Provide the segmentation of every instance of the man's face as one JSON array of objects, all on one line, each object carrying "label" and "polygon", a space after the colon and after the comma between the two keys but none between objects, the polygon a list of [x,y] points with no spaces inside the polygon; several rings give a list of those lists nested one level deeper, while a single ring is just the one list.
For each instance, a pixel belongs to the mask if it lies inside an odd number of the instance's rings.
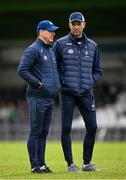
[{"label": "man's face", "polygon": [[83,30],[85,27],[85,22],[74,21],[71,23],[69,23],[69,26],[72,34],[77,38],[83,37],[82,36]]},{"label": "man's face", "polygon": [[40,30],[40,38],[41,36],[45,43],[46,42],[48,44],[52,44],[54,39],[55,33],[56,32],[52,32],[47,30]]}]

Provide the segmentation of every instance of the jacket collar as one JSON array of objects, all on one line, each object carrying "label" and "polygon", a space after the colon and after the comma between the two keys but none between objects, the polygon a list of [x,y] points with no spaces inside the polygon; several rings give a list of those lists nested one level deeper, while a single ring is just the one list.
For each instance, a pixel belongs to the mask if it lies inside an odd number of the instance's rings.
[{"label": "jacket collar", "polygon": [[[85,33],[82,34],[82,39],[83,43],[88,43],[88,39]],[[69,33],[69,37],[73,42],[77,43],[77,41],[73,34],[71,32]]]},{"label": "jacket collar", "polygon": [[42,46],[43,46],[48,49],[49,47],[50,49],[51,45],[43,43],[45,42],[43,41],[39,38],[38,39],[37,37],[36,42]]}]

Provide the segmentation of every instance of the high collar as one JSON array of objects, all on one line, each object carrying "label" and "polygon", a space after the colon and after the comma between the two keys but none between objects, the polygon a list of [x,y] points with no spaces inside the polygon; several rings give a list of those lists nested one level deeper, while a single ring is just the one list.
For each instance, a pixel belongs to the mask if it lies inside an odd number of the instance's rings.
[{"label": "high collar", "polygon": [[[82,40],[80,40],[84,43],[88,43],[88,39],[86,35],[85,34],[84,32],[82,35]],[[72,33],[70,31],[69,35],[70,39],[76,43],[78,42]]]},{"label": "high collar", "polygon": [[37,42],[42,46],[43,46],[48,49],[49,48],[52,46],[49,44],[47,44],[39,38],[37,38],[36,41]]}]

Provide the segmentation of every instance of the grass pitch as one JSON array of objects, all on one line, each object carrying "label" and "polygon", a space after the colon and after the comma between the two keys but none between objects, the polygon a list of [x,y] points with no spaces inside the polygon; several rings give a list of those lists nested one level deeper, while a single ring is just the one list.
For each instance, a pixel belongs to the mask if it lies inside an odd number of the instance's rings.
[{"label": "grass pitch", "polygon": [[8,141],[10,142],[5,141],[1,141],[0,144],[0,179],[126,179],[126,143],[124,142],[110,142],[98,143],[98,141],[95,145],[93,157],[92,162],[96,164],[97,166],[101,171],[102,172],[83,172],[81,171],[82,161],[82,142],[78,141],[74,141],[73,144],[73,154],[74,160],[76,164],[80,169],[79,172],[75,173],[71,173],[67,172],[67,168],[66,163],[64,159],[61,147],[60,142],[52,141],[47,141],[46,156],[46,161],[48,165],[54,172],[53,174],[31,174],[30,169],[29,161],[27,152],[26,143],[22,141]]}]

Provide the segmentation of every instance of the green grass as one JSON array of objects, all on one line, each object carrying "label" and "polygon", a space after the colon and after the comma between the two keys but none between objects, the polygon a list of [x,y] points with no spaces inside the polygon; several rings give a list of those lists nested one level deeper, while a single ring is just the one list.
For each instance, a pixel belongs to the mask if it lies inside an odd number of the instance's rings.
[{"label": "green grass", "polygon": [[46,155],[46,159],[47,163],[51,169],[53,169],[54,173],[52,174],[31,174],[30,171],[30,167],[27,153],[26,144],[25,142],[19,141],[13,141],[9,142],[5,141],[1,141],[0,144],[0,179],[126,179],[126,143],[124,142],[112,142],[98,143],[98,141],[95,145],[93,158],[92,162],[96,164],[98,168],[100,168],[101,172],[83,172],[81,171],[82,159],[82,142],[80,142],[74,141],[73,146],[73,152],[74,160],[80,169],[81,170],[77,173],[68,173],[67,170],[66,163],[64,160],[60,142],[52,141],[48,141],[47,146]]}]

